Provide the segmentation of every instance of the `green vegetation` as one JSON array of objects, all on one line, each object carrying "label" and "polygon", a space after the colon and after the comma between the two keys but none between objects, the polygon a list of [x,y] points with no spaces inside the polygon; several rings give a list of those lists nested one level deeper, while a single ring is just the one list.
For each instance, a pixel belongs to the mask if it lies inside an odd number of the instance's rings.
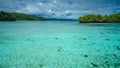
[{"label": "green vegetation", "polygon": [[23,20],[46,20],[42,17],[38,17],[30,15],[19,13],[12,12],[8,12],[0,11],[0,21],[10,21]]},{"label": "green vegetation", "polygon": [[106,15],[103,16],[98,14],[91,14],[85,15],[81,17],[78,18],[78,21],[81,23],[120,23],[120,13],[118,14],[113,14],[108,16]]}]

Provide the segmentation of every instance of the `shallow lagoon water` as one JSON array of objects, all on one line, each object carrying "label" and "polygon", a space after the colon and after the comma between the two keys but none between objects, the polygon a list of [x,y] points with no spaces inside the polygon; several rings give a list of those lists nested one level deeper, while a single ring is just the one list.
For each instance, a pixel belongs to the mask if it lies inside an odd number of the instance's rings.
[{"label": "shallow lagoon water", "polygon": [[72,21],[18,21],[14,22],[0,22],[0,68],[120,68],[120,24],[114,23],[113,25],[112,23],[108,24],[102,23],[104,24],[79,24],[78,22]]}]

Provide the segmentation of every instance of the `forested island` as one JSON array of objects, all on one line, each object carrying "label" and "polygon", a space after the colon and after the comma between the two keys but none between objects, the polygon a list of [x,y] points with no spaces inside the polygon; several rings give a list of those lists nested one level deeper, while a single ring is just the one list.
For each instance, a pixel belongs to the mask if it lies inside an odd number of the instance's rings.
[{"label": "forested island", "polygon": [[23,20],[37,20],[38,21],[45,20],[45,18],[41,17],[34,16],[21,13],[12,12],[8,12],[0,11],[0,21],[10,21]]},{"label": "forested island", "polygon": [[120,13],[116,14],[106,15],[103,16],[99,14],[88,14],[78,18],[78,21],[81,23],[120,23]]}]

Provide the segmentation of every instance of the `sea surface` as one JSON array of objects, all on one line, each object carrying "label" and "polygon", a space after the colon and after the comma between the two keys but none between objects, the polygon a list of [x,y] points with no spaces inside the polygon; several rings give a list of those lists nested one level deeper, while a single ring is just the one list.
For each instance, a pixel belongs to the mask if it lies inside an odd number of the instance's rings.
[{"label": "sea surface", "polygon": [[0,22],[0,68],[120,68],[120,24],[116,23],[112,23],[108,24],[109,23],[96,24],[98,23],[90,24],[81,24],[75,21],[18,21],[14,22]]}]

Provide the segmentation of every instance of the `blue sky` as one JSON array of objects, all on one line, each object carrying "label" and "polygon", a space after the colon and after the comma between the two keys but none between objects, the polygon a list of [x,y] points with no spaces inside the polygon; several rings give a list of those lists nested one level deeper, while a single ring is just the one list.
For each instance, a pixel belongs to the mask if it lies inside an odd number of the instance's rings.
[{"label": "blue sky", "polygon": [[120,13],[120,0],[0,0],[0,10],[8,11],[13,12],[17,12],[30,14],[35,15],[41,16],[49,18],[62,18],[77,19],[78,17],[83,15],[86,14],[94,13],[99,14],[107,14]]}]

